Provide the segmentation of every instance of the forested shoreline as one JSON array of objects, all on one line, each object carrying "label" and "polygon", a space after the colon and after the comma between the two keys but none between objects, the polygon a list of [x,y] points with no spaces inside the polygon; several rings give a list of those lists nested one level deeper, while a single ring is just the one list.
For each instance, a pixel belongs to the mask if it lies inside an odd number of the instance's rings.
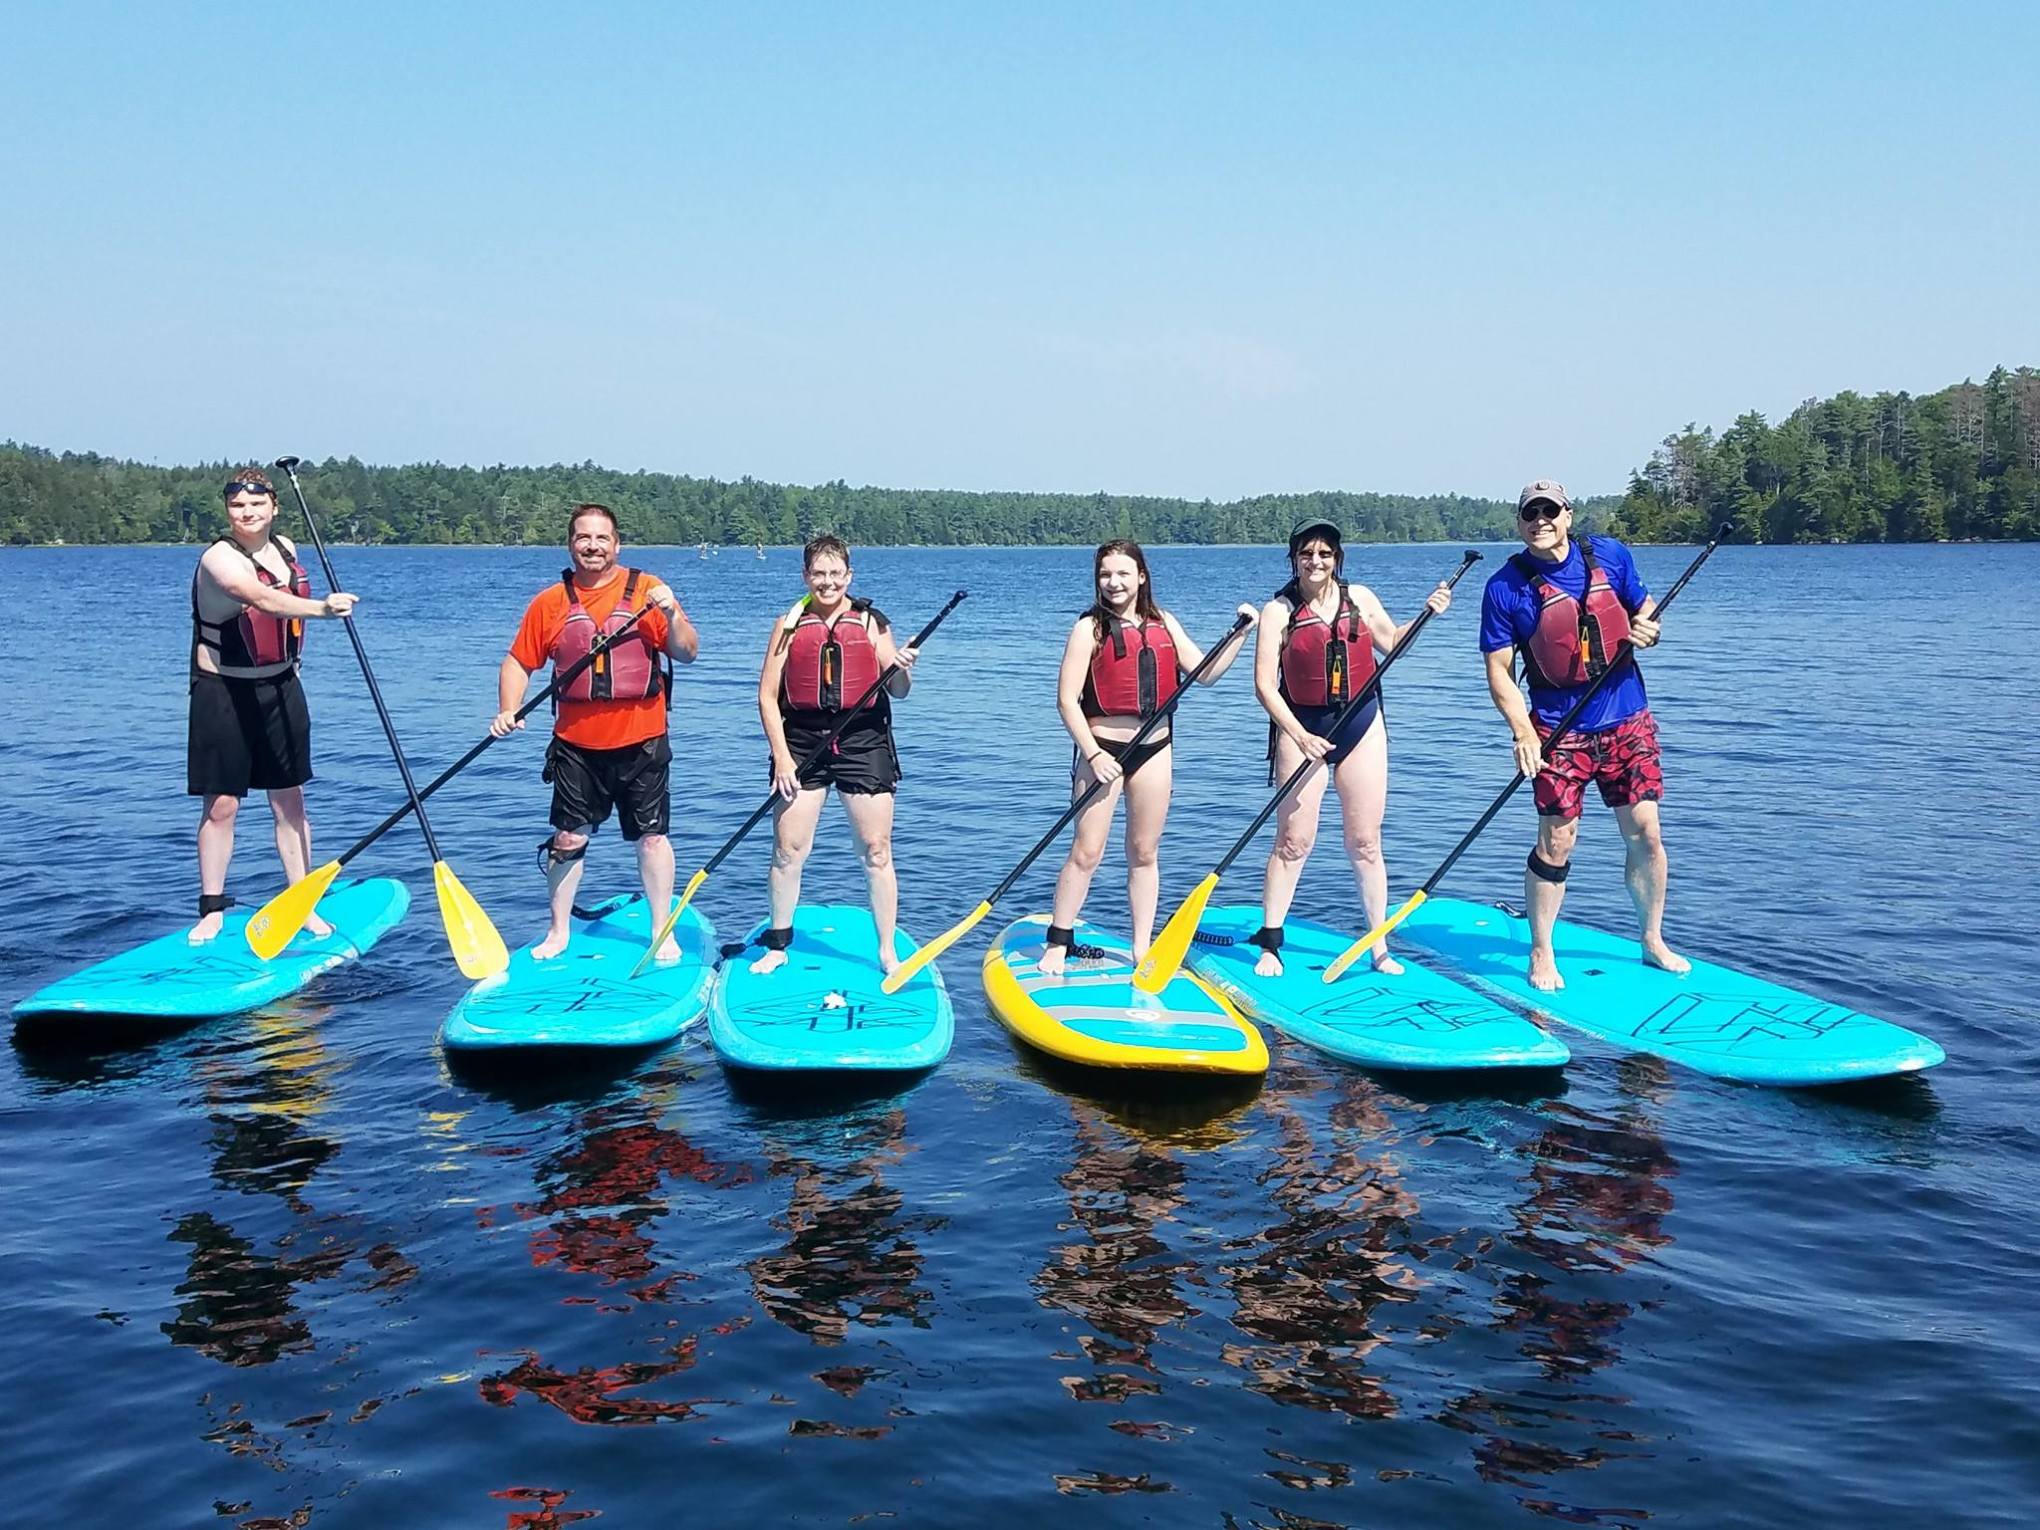
[{"label": "forested shoreline", "polygon": [[[609,470],[590,463],[536,467],[370,466],[350,457],[307,465],[302,477],[331,538],[366,543],[553,544],[561,538],[560,507],[584,499],[613,505],[637,543],[790,544],[827,529],[862,545],[1085,545],[1116,535],[1179,543],[1272,543],[1305,514],[1333,518],[1357,541],[1505,540],[1513,536],[1513,503],[1458,495],[1408,496],[1330,491],[1218,502],[1139,496],[853,488],[840,481],[812,486]],[[1842,393],[1802,404],[1777,425],[1748,412],[1720,434],[1691,425],[1665,438],[1623,495],[1581,501],[1583,524],[1641,542],[1694,541],[1726,521],[1747,541],[1782,542],[2040,538],[2040,370],[1999,368],[1982,385],[1966,381],[1930,395]],[[9,443],[0,446],[0,544],[201,542],[219,531],[219,483],[237,461],[167,467]]]}]

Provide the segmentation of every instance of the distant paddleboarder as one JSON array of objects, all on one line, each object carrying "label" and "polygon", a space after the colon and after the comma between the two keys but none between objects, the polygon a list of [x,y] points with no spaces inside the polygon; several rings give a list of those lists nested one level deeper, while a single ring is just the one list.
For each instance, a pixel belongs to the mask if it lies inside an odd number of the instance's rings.
[{"label": "distant paddleboarder", "polygon": [[[1106,786],[1078,815],[1071,849],[1059,874],[1039,970],[1050,977],[1062,974],[1091,881],[1103,858],[1114,808],[1123,792],[1127,803],[1125,846],[1133,960],[1145,958],[1152,936],[1158,897],[1158,846],[1172,795],[1173,731],[1164,729],[1129,752],[1124,748],[1150,717],[1167,705],[1204,656],[1173,615],[1158,605],[1144,554],[1137,542],[1121,539],[1104,542],[1094,554],[1094,602],[1070,630],[1060,668],[1057,698],[1061,717],[1073,740],[1072,795],[1080,796],[1099,780]],[[1241,650],[1233,634],[1200,683],[1211,685],[1232,665]],[[1252,605],[1241,605],[1242,615],[1258,620]]]},{"label": "distant paddleboarder", "polygon": [[[1626,848],[1626,881],[1639,918],[1645,959],[1676,974],[1690,970],[1690,963],[1666,946],[1661,929],[1669,869],[1658,822],[1663,787],[1658,736],[1640,672],[1633,662],[1601,691],[1547,757],[1545,745],[1553,726],[1611,662],[1625,639],[1641,650],[1659,641],[1656,607],[1625,545],[1610,537],[1572,538],[1573,507],[1562,485],[1544,478],[1524,486],[1518,501],[1518,532],[1525,547],[1492,575],[1485,588],[1480,636],[1490,695],[1512,731],[1517,769],[1532,781],[1540,828],[1526,867],[1524,889],[1532,942],[1528,969],[1531,985],[1546,992],[1564,986],[1551,947],[1588,782],[1614,811]],[[1527,707],[1515,675],[1520,653],[1529,694]]]},{"label": "distant paddleboarder", "polygon": [[[621,538],[615,513],[607,506],[583,502],[570,510],[568,548],[572,566],[531,601],[499,671],[498,711],[489,728],[499,738],[524,725],[516,716],[534,671],[550,663],[558,673],[587,655],[598,640],[620,630],[638,610],[646,610],[639,623],[557,693],[555,722],[543,776],[553,786],[550,820],[554,833],[539,847],[549,886],[549,929],[531,954],[540,961],[559,955],[570,943],[572,910],[589,838],[615,809],[624,839],[636,845],[642,883],[655,929],[671,909],[675,858],[670,843],[668,700],[672,685],[671,662],[692,663],[698,654],[699,637],[668,586],[647,573],[619,565]],[[660,961],[678,960],[679,946],[669,937],[657,955]]]},{"label": "distant paddleboarder", "polygon": [[[1277,808],[1277,838],[1264,873],[1263,927],[1248,939],[1263,949],[1254,971],[1267,978],[1281,974],[1282,930],[1305,863],[1313,848],[1328,779],[1336,786],[1342,810],[1345,851],[1356,881],[1365,924],[1377,925],[1387,913],[1387,875],[1380,842],[1388,779],[1387,735],[1379,693],[1328,734],[1335,716],[1373,679],[1377,651],[1390,651],[1412,625],[1395,623],[1369,588],[1345,581],[1341,532],[1331,521],[1311,517],[1293,527],[1288,544],[1291,578],[1262,610],[1255,669],[1256,694],[1270,717],[1270,782],[1286,779],[1305,759],[1323,761]],[[1404,970],[1378,941],[1370,954],[1376,969],[1391,976]],[[1425,600],[1429,610],[1442,614],[1452,602],[1449,585],[1442,583]]]},{"label": "distant paddleboarder", "polygon": [[[272,531],[278,507],[272,482],[262,470],[250,467],[234,474],[222,489],[229,532],[206,549],[194,574],[191,595],[193,628],[187,758],[187,792],[204,800],[197,842],[200,878],[199,919],[187,937],[196,945],[216,938],[231,900],[224,894],[240,800],[251,789],[265,790],[274,820],[278,853],[288,880],[303,879],[310,864],[310,830],[301,787],[313,777],[308,710],[298,676],[304,620],[346,617],[357,597],[338,591],[316,600],[292,542]],[[327,935],[332,927],[314,915],[304,925],[313,936]]]},{"label": "distant paddleboarder", "polygon": [[[896,645],[887,617],[866,601],[850,597],[850,549],[841,538],[824,534],[809,540],[802,554],[808,596],[772,627],[761,672],[757,701],[770,753],[769,773],[775,793],[775,846],[769,874],[770,923],[762,938],[765,954],[752,963],[752,972],[769,973],[786,963],[804,867],[829,787],[835,787],[855,834],[867,878],[882,970],[890,973],[899,963],[894,941],[898,896],[891,846],[895,794],[901,772],[892,732],[890,697],[907,695],[916,650]],[[904,667],[858,712],[813,762],[802,766],[886,669],[897,663]]]}]

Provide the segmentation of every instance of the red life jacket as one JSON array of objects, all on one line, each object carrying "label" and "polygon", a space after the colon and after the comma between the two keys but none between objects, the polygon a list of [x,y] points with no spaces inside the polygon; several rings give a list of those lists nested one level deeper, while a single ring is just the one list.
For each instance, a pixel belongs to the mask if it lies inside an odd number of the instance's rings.
[{"label": "red life jacket", "polygon": [[1094,608],[1094,615],[1104,623],[1107,635],[1098,644],[1091,660],[1082,699],[1082,709],[1087,717],[1135,715],[1147,720],[1170,702],[1181,686],[1180,667],[1173,639],[1165,622],[1155,618],[1132,624]]},{"label": "red life jacket", "polygon": [[872,620],[884,621],[866,600],[852,600],[832,623],[809,611],[803,612],[791,634],[781,681],[781,706],[791,711],[833,711],[857,704],[878,680],[881,670],[871,632]]},{"label": "red life jacket", "polygon": [[[625,640],[605,649],[595,660],[555,693],[555,700],[580,701],[637,700],[659,695],[667,684],[666,670],[639,626]],[[571,568],[561,574],[570,607],[549,654],[556,676],[589,654],[599,640],[617,633],[636,612],[635,594],[643,574],[627,568],[622,593],[607,618],[599,626],[579,599]]]},{"label": "red life jacket", "polygon": [[1338,606],[1330,623],[1319,617],[1293,581],[1280,593],[1294,604],[1282,641],[1280,693],[1289,704],[1316,707],[1345,704],[1371,680],[1377,669],[1372,636],[1361,618],[1344,582],[1340,582]]},{"label": "red life jacket", "polygon": [[1537,623],[1530,640],[1518,645],[1529,681],[1540,689],[1555,690],[1587,684],[1604,672],[1631,630],[1629,613],[1598,563],[1590,538],[1582,538],[1579,545],[1588,576],[1584,602],[1576,600],[1552,583],[1540,561],[1521,553],[1509,560],[1530,582],[1541,602]]},{"label": "red life jacket", "polygon": [[[198,571],[193,572],[192,611],[195,650],[200,647],[212,649],[217,667],[224,671],[266,668],[287,664],[296,667],[302,649],[303,623],[301,619],[272,616],[253,607],[243,607],[238,619],[223,623],[206,622],[201,616],[198,598]],[[310,599],[311,589],[308,574],[295,556],[295,549],[281,538],[272,538],[272,543],[283,556],[289,571],[288,590],[301,598]],[[261,584],[272,587],[286,586],[233,537],[218,538],[250,561]]]}]

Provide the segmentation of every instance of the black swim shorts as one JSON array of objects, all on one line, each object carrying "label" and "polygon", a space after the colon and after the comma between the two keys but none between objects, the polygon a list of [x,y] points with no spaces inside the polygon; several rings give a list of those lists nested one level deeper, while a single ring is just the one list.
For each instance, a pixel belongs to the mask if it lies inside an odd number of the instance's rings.
[{"label": "black swim shorts", "polygon": [[668,833],[670,817],[669,785],[672,754],[669,737],[663,733],[638,743],[612,749],[587,749],[555,736],[548,745],[544,778],[554,786],[549,821],[555,829],[585,833],[604,822],[616,807],[621,831],[626,841]]},{"label": "black swim shorts", "polygon": [[308,708],[295,670],[269,678],[241,679],[201,673],[191,677],[187,753],[187,790],[190,795],[243,797],[251,790],[278,790],[301,786],[313,778]]}]

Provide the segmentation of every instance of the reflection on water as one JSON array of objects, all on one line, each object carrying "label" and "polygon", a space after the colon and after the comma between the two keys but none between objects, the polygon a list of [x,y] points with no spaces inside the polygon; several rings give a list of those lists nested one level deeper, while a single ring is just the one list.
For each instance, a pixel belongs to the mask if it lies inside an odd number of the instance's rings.
[{"label": "reflection on water", "polygon": [[1382,1342],[1372,1317],[1379,1305],[1410,1300],[1419,1278],[1394,1250],[1420,1206],[1402,1181],[1389,1149],[1395,1135],[1364,1076],[1340,1076],[1322,1142],[1313,1132],[1302,1101],[1294,1093],[1269,1089],[1262,1100],[1277,1129],[1268,1162],[1256,1177],[1284,1217],[1253,1236],[1228,1243],[1224,1275],[1236,1298],[1234,1325],[1253,1342],[1227,1344],[1221,1357],[1249,1374],[1251,1389],[1282,1403],[1375,1419],[1394,1417],[1397,1405],[1380,1376],[1369,1371],[1368,1358]]},{"label": "reflection on water", "polygon": [[[254,1373],[325,1352],[335,1379],[320,1389],[329,1399],[339,1386],[358,1387],[363,1370],[349,1363],[350,1336],[324,1331],[335,1302],[362,1296],[381,1306],[398,1300],[419,1276],[418,1264],[395,1243],[350,1213],[323,1210],[314,1187],[343,1155],[336,1086],[346,1064],[323,1040],[329,1014],[317,1005],[295,1004],[154,1043],[132,1054],[136,1065],[159,1081],[181,1078],[208,1122],[204,1142],[210,1186],[235,1198],[172,1212],[166,1240],[181,1253],[173,1313],[158,1326],[171,1345],[224,1365],[250,1389],[236,1396],[222,1378],[209,1379],[194,1401],[206,1421],[197,1438],[234,1458],[312,1483],[328,1470],[317,1461],[333,1424],[363,1425],[391,1399],[374,1393],[306,1411],[274,1409]],[[311,1509],[302,1505],[287,1514],[241,1518],[242,1527],[310,1524]],[[222,1500],[214,1507],[225,1515],[251,1507]]]},{"label": "reflection on water", "polygon": [[[779,1248],[747,1262],[755,1299],[766,1315],[822,1345],[842,1342],[853,1324],[873,1327],[899,1321],[926,1327],[931,1292],[921,1284],[924,1258],[918,1239],[941,1228],[941,1219],[905,1214],[905,1196],[886,1182],[885,1171],[900,1162],[906,1150],[903,1107],[859,1111],[845,1123],[784,1123],[768,1129],[764,1147],[769,1176],[785,1185],[788,1206],[771,1223],[784,1238]],[[839,1138],[824,1144],[825,1133]]]},{"label": "reflection on water", "polygon": [[1074,1102],[1073,1162],[1058,1179],[1068,1195],[1069,1217],[1057,1230],[1081,1236],[1055,1250],[1033,1282],[1039,1303],[1077,1315],[1094,1330],[1077,1341],[1094,1369],[1089,1376],[1064,1376],[1061,1383],[1073,1400],[1117,1404],[1161,1391],[1161,1372],[1151,1350],[1160,1329],[1193,1316],[1199,1310],[1182,1296],[1178,1283],[1195,1271],[1190,1261],[1174,1254],[1156,1230],[1184,1201],[1185,1173],[1177,1159],[1141,1137],[1116,1134],[1091,1104]]},{"label": "reflection on water", "polygon": [[530,1240],[531,1263],[541,1267],[556,1263],[568,1271],[596,1275],[636,1302],[667,1302],[676,1283],[693,1278],[677,1268],[663,1272],[651,1229],[669,1209],[661,1190],[667,1180],[689,1181],[714,1188],[746,1182],[749,1166],[721,1166],[679,1132],[658,1123],[674,1097],[670,1086],[634,1093],[628,1100],[591,1110],[577,1122],[577,1137],[539,1162],[536,1175],[543,1199],[516,1207],[519,1217],[544,1222]]},{"label": "reflection on water", "polygon": [[[760,1103],[723,1073],[702,1040],[587,1068],[545,1064],[508,1083],[450,1069],[429,1038],[460,993],[408,830],[367,869],[410,877],[419,910],[372,954],[275,1010],[75,1049],[61,1025],[0,1052],[0,1203],[10,1207],[0,1348],[26,1380],[6,1421],[11,1487],[34,1523],[240,1526],[662,1524],[689,1517],[865,1525],[1024,1523],[1052,1492],[1078,1523],[1262,1526],[1536,1524],[1880,1527],[1901,1502],[1965,1530],[2022,1530],[2033,1498],[2040,1312],[2015,1230],[2032,1224],[2040,1151],[2017,1086],[2034,1072],[2029,890],[2040,881],[2040,819],[2001,783],[2039,694],[2031,663],[1972,673],[1955,629],[1920,629],[1970,683],[1914,690],[1907,727],[1880,713],[1854,621],[1902,587],[1930,608],[1971,609],[2005,654],[2040,653],[2040,548],[1723,549],[1650,676],[1677,750],[1681,879],[1671,912],[1689,947],[1871,1007],[1941,1038],[1952,1059],[1930,1077],[1809,1096],[1732,1088],[1585,1044],[1560,1079],[1369,1077],[1285,1041],[1261,1090],[1060,1071],[1009,1042],[977,992],[982,930],[945,958],[959,1031],[951,1059],[903,1094]],[[183,918],[191,822],[179,802],[189,548],[12,553],[0,559],[3,604],[82,631],[106,588],[132,590],[129,645],[78,651],[71,708],[10,696],[0,757],[31,817],[8,844],[5,997]],[[939,930],[1054,816],[1068,744],[1045,691],[1088,551],[862,550],[858,587],[895,612],[972,581],[998,584],[997,619],[961,608],[915,681],[897,850],[908,929]],[[552,549],[350,549],[378,622],[381,678],[414,764],[428,771],[471,745],[499,655],[473,633],[504,630],[559,566]],[[791,550],[686,589],[704,644],[675,715],[683,863],[697,864],[756,801],[756,637],[799,579]],[[1492,796],[1494,729],[1465,622],[1398,667],[1396,865],[1428,865]],[[433,804],[468,888],[503,920],[531,928],[535,732],[489,753]],[[1237,832],[1266,725],[1239,673],[1195,702],[1196,749],[1179,759],[1169,865],[1209,865]],[[396,786],[372,706],[344,652],[306,668],[323,742],[317,813],[329,845],[388,812]],[[1193,631],[1223,627],[1229,593],[1266,575],[1266,549],[1155,548],[1158,576]],[[1605,823],[1581,838],[1578,917],[1626,928],[1619,841]],[[1450,891],[1487,898],[1521,883],[1521,803],[1456,869]],[[1439,549],[1366,547],[1358,575],[1402,610],[1434,582]],[[703,897],[726,933],[757,917],[768,848],[756,837]],[[808,867],[817,899],[863,899],[863,871],[846,839],[829,841]],[[1351,884],[1311,874],[1298,913],[1345,919]],[[1889,812],[1890,781],[1915,779],[1926,738],[1937,786]],[[609,836],[589,874],[621,892],[634,868]],[[245,896],[274,863],[251,843],[235,880]],[[1652,581],[1676,574],[1690,552],[1643,548]]]},{"label": "reflection on water", "polygon": [[[1532,1490],[1556,1474],[1597,1469],[1618,1458],[1650,1459],[1649,1441],[1627,1423],[1630,1397],[1593,1385],[1594,1375],[1619,1364],[1626,1329],[1639,1310],[1638,1295],[1613,1283],[1672,1241],[1664,1226],[1674,1204],[1668,1181],[1679,1172],[1651,1113],[1671,1092],[1668,1065],[1654,1058],[1632,1057],[1618,1064],[1624,1108],[1604,1115],[1569,1103],[1548,1106],[1546,1125],[1528,1145],[1527,1193],[1516,1207],[1506,1245],[1535,1263],[1506,1277],[1494,1299],[1494,1329],[1510,1336],[1539,1375],[1536,1387],[1476,1390],[1447,1405],[1440,1422],[1474,1436],[1473,1467],[1484,1480]],[[1574,1523],[1635,1524],[1651,1517],[1649,1509],[1593,1506],[1528,1496],[1518,1501],[1536,1514]]]},{"label": "reflection on water", "polygon": [[[310,1322],[298,1305],[301,1287],[338,1279],[361,1254],[352,1225],[319,1214],[304,1196],[313,1179],[340,1151],[340,1142],[321,1128],[331,1105],[336,1063],[319,1041],[319,1012],[307,1008],[251,1018],[246,1041],[200,1052],[194,1074],[208,1110],[212,1181],[221,1189],[274,1198],[292,1215],[290,1225],[272,1237],[240,1232],[228,1218],[204,1207],[181,1215],[167,1236],[188,1249],[176,1316],[161,1327],[173,1344],[190,1347],[233,1366],[265,1365],[314,1345]],[[379,1244],[365,1255],[371,1285],[403,1284],[416,1270],[393,1245]]]},{"label": "reflection on water", "polygon": [[[670,1262],[658,1245],[657,1230],[669,1212],[668,1183],[725,1189],[748,1182],[749,1168],[721,1164],[663,1119],[675,1104],[675,1076],[667,1073],[577,1116],[563,1145],[536,1160],[535,1177],[541,1198],[515,1207],[517,1217],[535,1224],[527,1242],[531,1266],[594,1278],[604,1297],[576,1291],[561,1302],[625,1314],[638,1305],[669,1305],[694,1274]],[[633,1340],[646,1352],[642,1357],[566,1369],[529,1350],[519,1350],[517,1362],[478,1381],[479,1394],[490,1405],[509,1408],[522,1394],[543,1402],[577,1423],[628,1426],[698,1418],[710,1399],[669,1397],[662,1385],[696,1367],[702,1332],[675,1333],[670,1326]],[[727,1335],[743,1325],[736,1319],[705,1331]]]}]

